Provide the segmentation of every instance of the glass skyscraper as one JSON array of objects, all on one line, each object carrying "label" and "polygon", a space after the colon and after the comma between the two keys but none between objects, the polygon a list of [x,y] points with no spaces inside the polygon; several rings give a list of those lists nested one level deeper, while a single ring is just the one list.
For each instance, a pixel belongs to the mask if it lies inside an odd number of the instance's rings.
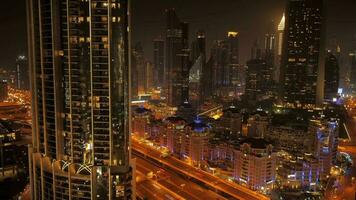
[{"label": "glass skyscraper", "polygon": [[130,100],[129,19],[128,0],[27,0],[28,12],[29,60],[31,73],[33,145],[30,149],[30,177],[32,189],[32,199],[133,199],[132,176],[132,169],[130,165],[130,145],[129,141],[130,121]]}]

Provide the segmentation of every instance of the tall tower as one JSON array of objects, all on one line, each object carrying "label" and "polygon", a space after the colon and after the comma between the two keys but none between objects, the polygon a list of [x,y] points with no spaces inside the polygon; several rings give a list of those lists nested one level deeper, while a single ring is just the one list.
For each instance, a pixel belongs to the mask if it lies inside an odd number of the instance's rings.
[{"label": "tall tower", "polygon": [[285,39],[283,54],[282,84],[284,88],[284,99],[287,104],[294,107],[309,107],[318,106],[323,103],[323,92],[325,53],[324,41],[325,29],[325,20],[324,15],[323,0],[289,0],[287,8],[285,34]]},{"label": "tall tower", "polygon": [[177,107],[189,98],[189,71],[190,67],[189,56],[188,31],[188,24],[180,21],[180,19],[178,18],[174,9],[167,9],[166,12],[167,21],[166,38],[166,53],[165,57],[166,61],[164,73],[164,84],[167,101],[169,106]]},{"label": "tall tower", "polygon": [[337,57],[332,53],[330,52],[328,52],[326,57],[325,66],[325,71],[324,90],[324,96],[325,100],[332,100],[337,97],[338,93],[339,83],[339,66]]},{"label": "tall tower", "polygon": [[237,87],[239,82],[239,37],[239,33],[237,32],[228,32],[227,38],[228,50],[228,54],[229,72],[229,76],[228,81],[231,87],[232,86]]},{"label": "tall tower", "polygon": [[130,145],[129,141],[130,125],[130,100],[129,17],[129,6],[128,0],[92,0],[88,1],[72,0],[27,0],[28,12],[29,60],[31,75],[33,130],[33,143],[29,153],[30,161],[30,179],[32,190],[32,198],[37,200],[68,199],[106,199],[125,200],[134,198],[132,183],[132,169],[130,163]]},{"label": "tall tower", "polygon": [[350,92],[351,94],[355,94],[356,92],[356,51],[354,52],[349,54],[350,58],[351,58],[351,62],[350,77]]},{"label": "tall tower", "polygon": [[163,86],[164,78],[164,54],[164,40],[160,39],[155,39],[153,42],[154,49],[153,56],[154,80],[154,86],[157,87],[161,87]]},{"label": "tall tower", "polygon": [[207,86],[211,92],[211,87],[208,86],[211,82],[210,75],[208,75],[212,73],[206,67],[206,43],[205,32],[201,30],[199,30],[196,35],[196,39],[195,40],[192,44],[191,57],[192,62],[192,66],[190,70],[190,76],[195,78],[197,82],[198,87],[197,90],[198,98],[196,103],[198,108],[203,102],[205,98],[209,96],[209,91],[207,91]]},{"label": "tall tower", "polygon": [[274,80],[278,82],[279,84],[280,80],[280,73],[282,54],[283,44],[285,25],[285,16],[283,13],[283,16],[278,26],[276,36],[275,55],[274,59],[275,59],[274,65],[275,67]]},{"label": "tall tower", "polygon": [[19,55],[16,59],[16,88],[18,89],[25,90],[29,90],[29,73],[28,64],[26,56],[22,55]]}]

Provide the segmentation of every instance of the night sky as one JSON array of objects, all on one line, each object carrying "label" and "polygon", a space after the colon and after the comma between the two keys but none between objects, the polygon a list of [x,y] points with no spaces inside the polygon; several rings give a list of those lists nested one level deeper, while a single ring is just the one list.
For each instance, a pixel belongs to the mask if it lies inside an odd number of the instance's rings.
[{"label": "night sky", "polygon": [[[190,43],[198,29],[202,29],[206,31],[208,48],[214,39],[224,39],[227,31],[238,31],[240,34],[240,59],[242,64],[250,57],[250,49],[254,41],[258,39],[262,42],[263,35],[266,31],[269,24],[273,19],[277,25],[284,11],[285,4],[286,0],[132,0],[132,43],[142,42],[144,48],[145,56],[148,60],[152,60],[152,40],[161,35],[164,39],[165,31],[165,21],[164,10],[167,8],[175,8],[178,16],[184,21],[190,23]],[[11,0],[1,2],[0,11],[0,67],[5,68],[14,68],[16,55],[25,53],[27,52],[26,31],[26,17],[25,0]],[[349,51],[356,49],[356,0],[328,0],[328,27],[327,25],[328,45],[336,42],[340,44],[345,58]]]}]

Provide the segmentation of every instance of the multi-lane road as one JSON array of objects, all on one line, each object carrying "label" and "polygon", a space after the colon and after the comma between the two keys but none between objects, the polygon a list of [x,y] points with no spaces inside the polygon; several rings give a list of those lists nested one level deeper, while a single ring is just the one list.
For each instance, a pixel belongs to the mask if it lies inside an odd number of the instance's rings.
[{"label": "multi-lane road", "polygon": [[[204,188],[188,179],[187,177],[184,177],[178,174],[173,171],[164,169],[151,162],[145,160],[139,157],[133,156],[136,160],[136,171],[138,176],[137,189],[140,196],[147,196],[148,199],[156,194],[151,190],[146,190],[147,187],[161,188],[158,195],[157,193],[154,199],[181,199],[198,200],[203,199],[210,200],[225,200],[227,199],[208,189]],[[142,182],[140,180],[146,180]],[[170,193],[166,192],[170,190]],[[160,197],[156,196],[159,195]]]},{"label": "multi-lane road", "polygon": [[163,158],[161,152],[152,147],[139,142],[134,139],[132,141],[133,154],[137,157],[153,162],[162,166],[163,168],[174,171],[176,173],[186,177],[206,187],[227,198],[234,199],[259,200],[264,200],[269,198],[259,193],[237,184],[228,181],[215,176],[202,170],[196,168],[192,166],[185,162],[171,156]]}]

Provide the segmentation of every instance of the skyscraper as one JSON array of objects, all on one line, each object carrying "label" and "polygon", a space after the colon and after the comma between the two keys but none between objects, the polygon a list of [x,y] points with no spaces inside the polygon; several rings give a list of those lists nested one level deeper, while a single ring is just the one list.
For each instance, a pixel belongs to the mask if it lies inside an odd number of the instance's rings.
[{"label": "skyscraper", "polygon": [[283,44],[285,25],[285,16],[283,13],[283,16],[278,26],[276,36],[275,55],[274,59],[275,59],[274,65],[275,69],[274,76],[274,80],[278,82],[279,84],[280,80],[280,73],[282,54]]},{"label": "skyscraper", "polygon": [[213,91],[216,95],[225,96],[230,95],[231,92],[235,93],[239,91],[243,81],[241,79],[241,72],[243,71],[243,67],[239,65],[239,32],[227,32],[227,37],[225,40],[221,40],[215,41],[211,50],[211,57],[208,63],[212,65],[212,73]]},{"label": "skyscraper", "polygon": [[196,77],[198,80],[197,79],[198,85],[198,107],[203,102],[205,98],[209,96],[209,91],[211,91],[211,88],[207,89],[209,86],[211,82],[211,73],[207,67],[206,64],[206,42],[205,33],[202,31],[198,31],[196,36],[196,40],[193,42],[192,47],[192,53],[191,51],[192,56],[191,61],[192,59],[192,67],[190,70],[190,76],[194,78]]},{"label": "skyscraper", "polygon": [[130,162],[129,129],[130,118],[129,83],[130,79],[129,40],[129,19],[128,0],[95,0],[87,1],[71,0],[67,1],[53,0],[29,0],[27,4],[28,8],[29,60],[31,72],[33,131],[33,143],[29,153],[30,159],[30,181],[32,189],[32,199],[130,199],[134,197],[132,185],[132,170]]},{"label": "skyscraper", "polygon": [[325,30],[324,15],[323,0],[289,0],[287,8],[285,34],[285,40],[283,52],[283,64],[281,74],[281,78],[284,91],[284,99],[288,106],[297,107],[311,107],[323,104],[323,91],[325,54],[324,45],[324,38]]},{"label": "skyscraper", "polygon": [[261,59],[252,59],[247,62],[247,68],[246,89],[246,93],[248,97],[249,100],[258,100],[265,96],[270,95],[272,90],[272,69],[271,65],[266,62],[265,60]]},{"label": "skyscraper", "polygon": [[16,59],[16,88],[18,89],[25,90],[29,90],[30,83],[29,82],[29,75],[28,62],[26,56],[22,55],[19,55]]},{"label": "skyscraper", "polygon": [[275,56],[276,48],[276,34],[275,25],[273,21],[271,21],[267,32],[265,35],[264,42],[264,54],[265,52],[264,59],[266,60],[267,64],[274,67]]},{"label": "skyscraper", "polygon": [[229,77],[228,65],[227,61],[228,55],[228,49],[225,41],[217,40],[219,41],[215,41],[211,49],[211,54],[210,52],[211,57],[209,61],[210,62],[211,60],[212,64],[212,73],[213,91],[216,95],[221,92],[219,90],[223,87],[228,86],[228,75]]},{"label": "skyscraper", "polygon": [[349,92],[354,93],[356,93],[356,51],[353,53],[351,53],[349,54],[351,58],[351,62],[350,77],[350,87],[351,91]]},{"label": "skyscraper", "polygon": [[238,87],[240,82],[239,79],[239,41],[238,36],[239,38],[239,33],[237,32],[228,32],[227,42],[228,46],[228,55],[229,71],[230,77],[229,75],[229,80],[230,86],[233,86],[233,88],[237,88]]},{"label": "skyscraper", "polygon": [[132,53],[132,62],[131,60],[132,68],[131,75],[132,79],[131,83],[132,91],[132,96],[135,97],[141,94],[145,93],[145,72],[146,64],[145,62],[143,48],[140,42],[134,46]]},{"label": "skyscraper", "polygon": [[154,77],[154,86],[157,87],[161,87],[163,86],[164,78],[164,58],[165,60],[164,53],[164,40],[160,39],[155,39],[153,42],[154,49],[153,56]]},{"label": "skyscraper", "polygon": [[334,55],[330,52],[328,52],[326,57],[325,66],[325,71],[324,90],[324,95],[326,100],[332,100],[337,97],[339,85],[339,66],[338,61],[335,55]]},{"label": "skyscraper", "polygon": [[166,61],[164,73],[164,83],[165,91],[167,99],[167,104],[170,106],[177,107],[189,98],[189,70],[190,66],[189,57],[188,30],[188,24],[180,21],[176,14],[174,9],[167,9],[166,12],[167,21],[166,44],[166,53],[165,57]]}]

